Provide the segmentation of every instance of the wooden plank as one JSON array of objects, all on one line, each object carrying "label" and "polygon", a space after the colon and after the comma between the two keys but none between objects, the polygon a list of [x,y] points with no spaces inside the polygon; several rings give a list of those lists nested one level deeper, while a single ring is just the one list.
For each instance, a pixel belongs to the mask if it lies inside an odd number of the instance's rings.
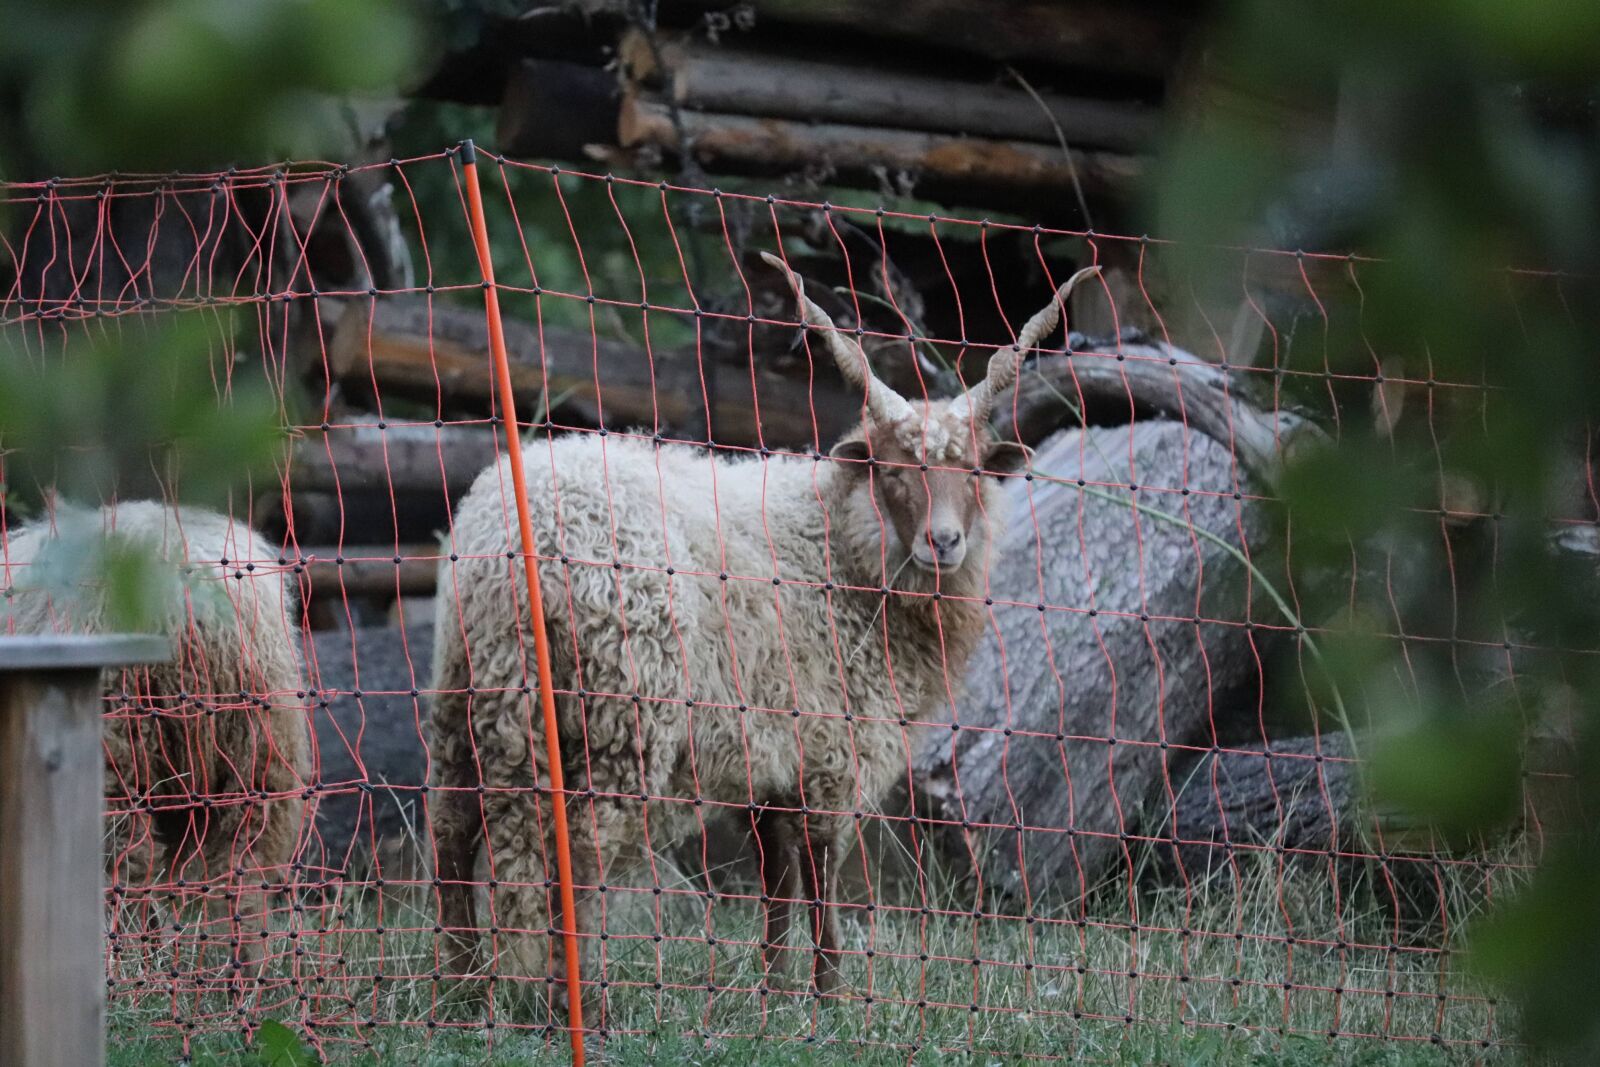
[{"label": "wooden plank", "polygon": [[652,146],[678,152],[686,145],[702,164],[746,168],[767,172],[785,172],[827,165],[848,173],[869,173],[880,167],[931,180],[974,187],[1018,189],[1071,189],[1074,171],[1087,192],[1128,194],[1145,169],[1139,158],[1112,152],[1072,150],[1069,157],[1056,145],[834,123],[807,123],[720,113],[681,111],[676,125],[667,106],[658,99],[635,95],[624,101],[618,135],[623,148]]},{"label": "wooden plank", "polygon": [[85,635],[81,634],[46,634],[26,637],[0,637],[0,672],[31,670],[62,670],[155,662],[171,657],[171,640],[165,636],[150,634]]},{"label": "wooden plank", "polygon": [[863,67],[845,62],[810,59],[700,42],[679,34],[660,41],[654,49],[644,31],[632,29],[624,37],[619,51],[633,80],[664,87],[670,100],[687,109],[816,122],[841,123],[1008,138],[1058,145],[1057,126],[1070,145],[1135,150],[1148,145],[1156,133],[1158,112],[1141,104],[1042,93],[1037,101],[1018,85],[970,82],[921,73]]},{"label": "wooden plank", "polygon": [[341,594],[352,596],[397,596],[432,595],[435,588],[439,544],[401,544],[397,561],[394,546],[374,545],[317,546],[302,549],[303,554],[313,560],[307,568],[311,596],[337,597]]}]

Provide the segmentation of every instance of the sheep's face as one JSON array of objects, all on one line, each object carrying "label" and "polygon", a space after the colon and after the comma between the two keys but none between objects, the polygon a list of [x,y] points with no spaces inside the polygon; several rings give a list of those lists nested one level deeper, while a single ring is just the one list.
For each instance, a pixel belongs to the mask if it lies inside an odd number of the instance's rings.
[{"label": "sheep's face", "polygon": [[804,282],[776,255],[762,253],[765,260],[790,278],[804,326],[817,328],[846,381],[863,388],[866,416],[862,429],[836,445],[831,453],[856,488],[865,482],[875,510],[894,531],[907,560],[932,573],[958,570],[969,556],[983,511],[986,473],[1005,474],[1026,464],[1030,451],[1021,445],[995,441],[987,427],[989,415],[997,396],[1015,382],[1025,354],[1053,331],[1075,283],[1100,271],[1095,265],[1078,270],[1019,331],[1013,344],[998,348],[990,360],[983,379],[954,399],[912,403],[874,375],[861,345],[838,329],[826,313],[805,295]]},{"label": "sheep's face", "polygon": [[1026,464],[1031,451],[1020,444],[994,441],[986,429],[974,433],[969,419],[952,417],[949,402],[930,404],[912,403],[910,416],[887,427],[870,426],[864,434],[842,441],[831,451],[844,477],[858,480],[858,486],[872,494],[874,506],[911,562],[928,572],[946,572],[962,567],[974,542],[987,534],[977,528],[984,518],[984,489],[993,477],[1014,472]]}]

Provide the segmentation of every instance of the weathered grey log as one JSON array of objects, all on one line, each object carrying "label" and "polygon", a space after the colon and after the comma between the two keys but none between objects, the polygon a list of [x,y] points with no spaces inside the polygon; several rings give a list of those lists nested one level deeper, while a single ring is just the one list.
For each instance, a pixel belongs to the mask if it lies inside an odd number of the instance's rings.
[{"label": "weathered grey log", "polygon": [[935,75],[864,67],[831,56],[820,59],[798,58],[729,45],[711,45],[680,34],[652,42],[643,30],[633,29],[624,35],[619,51],[631,79],[660,89],[680,108],[772,118],[933,131],[1058,144],[1058,129],[1068,144],[1131,151],[1146,147],[1156,132],[1157,112],[1146,105],[1046,94],[1036,100],[1018,86],[961,81]]},{"label": "weathered grey log", "polygon": [[1149,414],[1180,421],[1230,448],[1241,467],[1271,485],[1287,454],[1327,437],[1314,423],[1290,411],[1263,411],[1241,393],[1242,382],[1223,368],[1201,361],[1184,350],[1159,342],[1124,345],[1113,350],[1047,356],[1026,368],[1014,389],[1015,405],[1007,395],[996,405],[996,429],[1003,438],[1034,442],[1055,426],[1077,422],[1078,412],[1086,408],[1131,419]]},{"label": "weathered grey log", "polygon": [[991,579],[995,607],[994,626],[969,667],[958,730],[940,735],[921,755],[927,815],[947,822],[946,844],[965,863],[970,843],[990,891],[1019,891],[1024,876],[1032,893],[1078,897],[1131,863],[1133,845],[1119,835],[1140,833],[1140,816],[1173,778],[1178,753],[1160,745],[1211,744],[1212,717],[1226,708],[1239,690],[1255,691],[1266,632],[1241,625],[1251,617],[1243,565],[1221,545],[1258,548],[1264,525],[1253,507],[1234,493],[1248,488],[1232,454],[1215,440],[1175,422],[1145,419],[1132,426],[1066,431],[1049,438],[1035,458],[1035,480],[1011,485],[1013,516]]},{"label": "weathered grey log", "polygon": [[1347,733],[1331,729],[1319,736],[1299,736],[1224,748],[1203,754],[1174,776],[1174,800],[1162,799],[1150,813],[1146,834],[1172,842],[1152,844],[1152,852],[1171,877],[1193,881],[1215,877],[1231,879],[1235,860],[1242,866],[1264,852],[1312,859],[1325,858],[1328,850],[1359,845],[1371,828],[1370,815],[1360,812],[1361,790],[1357,750]]},{"label": "weathered grey log", "polygon": [[[426,781],[426,715],[410,692],[431,686],[432,625],[418,622],[407,627],[314,631],[307,667],[315,693],[310,702],[316,747],[314,778],[318,795],[314,835],[302,849],[301,859],[311,871],[310,878],[361,877],[372,871],[375,855],[386,879],[414,877],[413,861],[426,857],[414,847],[427,836],[420,788]],[[404,860],[399,871],[389,869],[384,860]]]},{"label": "weathered grey log", "polygon": [[945,184],[1032,190],[1071,189],[1075,178],[1091,193],[1127,194],[1144,169],[1139,159],[1123,154],[1072,149],[1069,160],[1058,145],[836,123],[811,123],[710,112],[679,111],[677,124],[665,102],[634,94],[624,101],[619,126],[619,142],[625,149],[651,146],[675,152],[690,151],[700,163],[767,173],[786,172],[828,166],[849,174],[869,174],[878,169],[900,171]]},{"label": "weathered grey log", "polygon": [[437,575],[436,557],[442,552],[437,543],[402,544],[397,552],[393,545],[302,546],[301,554],[310,561],[306,569],[309,580],[308,597],[388,597],[430,595],[434,593]]}]

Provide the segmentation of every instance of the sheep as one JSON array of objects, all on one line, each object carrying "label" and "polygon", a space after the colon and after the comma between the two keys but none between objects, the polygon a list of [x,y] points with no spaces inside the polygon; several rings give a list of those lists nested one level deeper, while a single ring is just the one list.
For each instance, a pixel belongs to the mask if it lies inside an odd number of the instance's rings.
[{"label": "sheep", "polygon": [[[840,983],[836,879],[858,819],[910,773],[907,726],[953,706],[966,660],[982,634],[992,529],[1001,521],[998,479],[1026,467],[1029,449],[994,437],[987,422],[995,397],[1015,380],[1024,355],[1054,329],[1071,286],[1098,268],[1076,273],[990,362],[985,378],[952,400],[909,401],[872,374],[861,347],[806,296],[802,278],[768,255],[790,281],[807,336],[816,328],[846,379],[864,392],[864,418],[828,454],[731,459],[637,434],[583,433],[523,444],[563,751],[574,883],[583,890],[575,920],[589,958],[596,954],[596,902],[642,854],[682,839],[716,809],[746,812],[753,823],[766,905],[762,964],[773,983],[782,982],[793,903],[813,902],[812,983],[824,995]],[[555,868],[543,846],[552,821],[525,581],[511,505],[508,457],[478,476],[458,507],[438,586],[430,796],[446,966],[456,974],[474,967],[478,925],[471,877],[481,838],[488,835],[496,938],[517,973],[565,981],[560,952],[550,953],[540,912]]]},{"label": "sheep", "polygon": [[144,546],[191,576],[163,591],[154,628],[174,639],[172,662],[104,675],[107,805],[135,816],[109,837],[107,862],[116,890],[150,882],[161,869],[175,881],[222,881],[222,891],[206,893],[213,915],[232,915],[230,947],[238,969],[258,970],[265,938],[263,892],[241,892],[242,878],[270,878],[293,859],[301,827],[302,791],[309,784],[310,746],[301,692],[300,657],[288,610],[293,600],[279,568],[263,566],[278,556],[243,523],[207,510],[137,500],[91,510],[59,506],[54,521],[40,520],[11,532],[4,545],[6,596],[0,604],[0,633],[103,632],[111,625],[106,583],[87,586],[70,597],[52,596],[49,579],[63,538],[101,528],[124,543]]}]

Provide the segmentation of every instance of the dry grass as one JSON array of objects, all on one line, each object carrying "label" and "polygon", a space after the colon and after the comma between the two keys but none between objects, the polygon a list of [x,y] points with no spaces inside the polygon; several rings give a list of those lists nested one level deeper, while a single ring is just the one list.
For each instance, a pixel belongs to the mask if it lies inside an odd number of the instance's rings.
[{"label": "dry grass", "polygon": [[[1255,856],[1238,878],[1136,892],[1108,885],[1083,905],[1038,907],[1029,921],[1017,901],[992,904],[975,918],[971,886],[928,861],[920,867],[890,853],[874,858],[873,869],[893,871],[856,895],[846,921],[848,991],[839,999],[819,998],[798,982],[764,991],[759,962],[759,909],[752,886],[730,871],[696,875],[658,860],[661,890],[620,888],[609,891],[604,973],[608,1009],[591,1041],[599,1062],[789,1063],[794,1062],[995,1062],[1026,1056],[1110,1063],[1501,1063],[1518,1061],[1507,1014],[1467,975],[1453,948],[1464,925],[1513,878],[1506,853],[1473,865],[1428,867],[1426,876],[1393,886],[1377,868],[1335,882],[1326,864],[1277,865],[1273,856]],[[562,1035],[553,1029],[544,980],[505,976],[489,966],[463,983],[437,979],[432,889],[424,882],[373,889],[339,884],[279,901],[270,966],[253,986],[196,980],[202,934],[215,960],[221,924],[209,930],[194,906],[177,922],[169,903],[124,897],[113,969],[113,1063],[178,1062],[188,1046],[197,1062],[252,1063],[242,1036],[247,1023],[278,1018],[306,1035],[329,1061],[396,1063],[563,1063]],[[810,953],[795,942],[795,972],[806,969]]]}]

